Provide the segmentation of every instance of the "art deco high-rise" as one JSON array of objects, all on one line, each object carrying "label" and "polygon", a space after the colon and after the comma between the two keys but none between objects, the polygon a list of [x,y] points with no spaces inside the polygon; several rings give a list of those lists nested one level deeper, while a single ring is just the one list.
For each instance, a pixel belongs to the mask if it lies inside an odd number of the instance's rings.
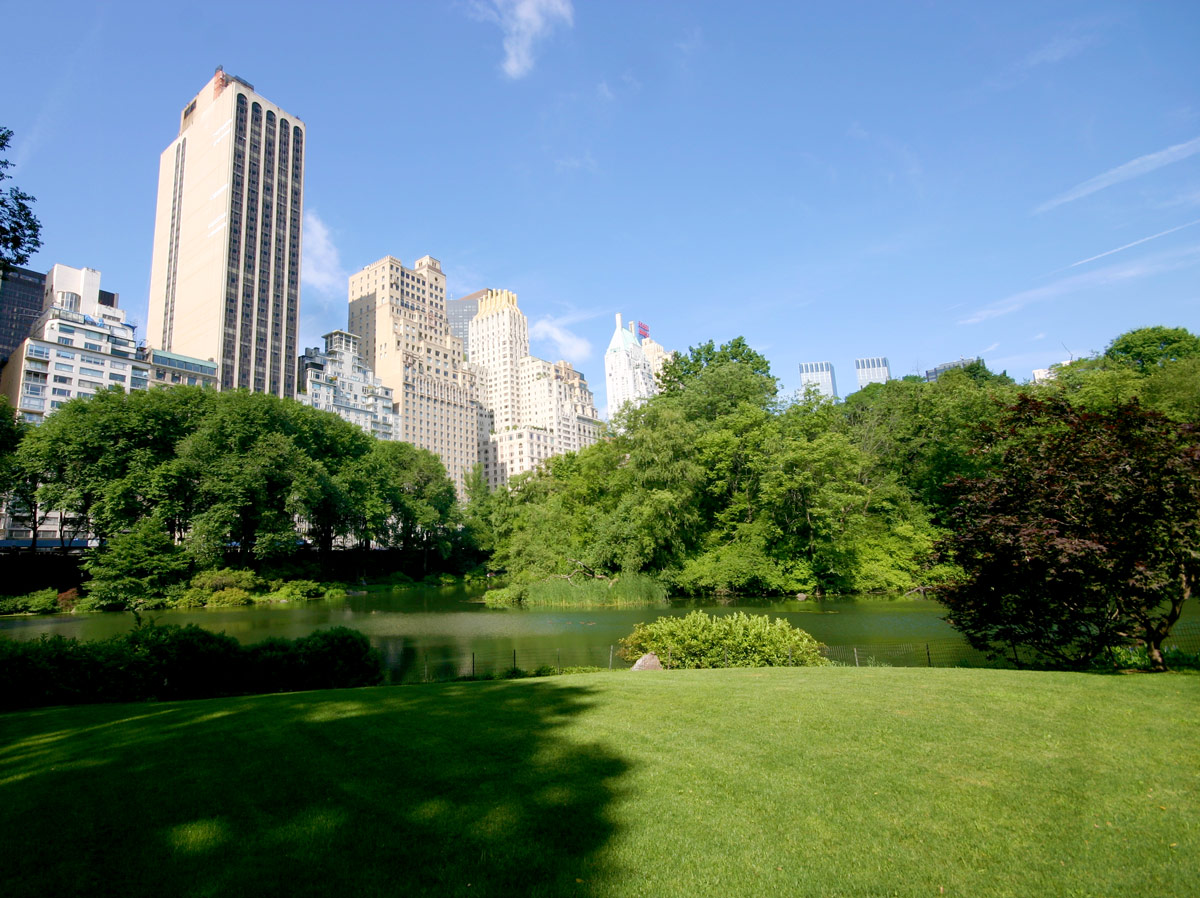
[{"label": "art deco high-rise", "polygon": [[179,134],[161,155],[151,283],[146,338],[151,347],[217,362],[220,389],[244,388],[285,397],[294,397],[300,297],[301,234],[305,127],[303,123],[254,91],[252,85],[219,69],[212,79],[182,111]]},{"label": "art deco high-rise", "polygon": [[426,254],[409,269],[396,256],[385,257],[349,276],[348,332],[361,338],[359,349],[364,363],[394,395],[395,437],[437,454],[463,496],[467,474],[479,459],[481,417],[476,395],[475,370],[464,362],[462,341],[451,333],[446,311],[446,279],[438,260]]}]

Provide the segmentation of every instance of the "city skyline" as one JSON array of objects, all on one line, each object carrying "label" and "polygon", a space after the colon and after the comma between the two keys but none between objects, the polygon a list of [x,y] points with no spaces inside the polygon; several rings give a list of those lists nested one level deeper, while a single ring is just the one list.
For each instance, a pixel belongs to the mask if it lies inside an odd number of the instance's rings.
[{"label": "city skyline", "polygon": [[[155,206],[154,161],[174,136],[172,117],[219,64],[254,83],[312,130],[306,145],[304,255],[299,349],[346,324],[347,277],[388,251],[445,257],[447,300],[499,283],[523,295],[534,355],[566,359],[597,383],[613,312],[634,308],[674,350],[742,335],[769,359],[786,392],[799,387],[799,361],[827,358],[843,372],[865,351],[889,356],[893,377],[921,373],[949,359],[977,357],[1023,381],[1037,368],[1097,351],[1124,330],[1156,324],[1200,330],[1200,88],[1200,67],[1190,50],[1200,39],[1200,16],[1192,5],[1112,3],[1090,17],[1068,4],[1024,4],[965,12],[859,4],[855,16],[766,4],[749,17],[730,17],[722,5],[665,3],[653,10],[580,3],[495,3],[456,7],[356,9],[321,31],[250,7],[237,34],[218,27],[222,13],[196,4],[150,12],[74,5],[11,11],[13,33],[42,33],[67,15],[80,25],[80,58],[104,48],[105,79],[72,62],[8,98],[3,125],[13,128],[14,182],[35,196],[45,245],[26,267],[45,272],[55,263],[102,269],[146,340]],[[339,50],[402,21],[406,32],[438,34],[456,48],[456,66],[438,65],[440,51],[417,42],[402,55]],[[32,43],[19,41],[9,50],[14,66],[33,69],[39,59]],[[137,83],[137,104],[112,83]],[[280,28],[277,44],[257,39]]]}]

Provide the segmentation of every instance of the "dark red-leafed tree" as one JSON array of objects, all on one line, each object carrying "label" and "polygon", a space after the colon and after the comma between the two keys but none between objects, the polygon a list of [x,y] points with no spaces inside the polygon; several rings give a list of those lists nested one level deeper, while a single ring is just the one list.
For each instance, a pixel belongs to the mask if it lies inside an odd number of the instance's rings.
[{"label": "dark red-leafed tree", "polygon": [[1142,641],[1155,670],[1165,670],[1161,647],[1200,577],[1200,429],[1190,424],[1178,424],[1133,402],[1103,414],[1086,412],[1060,400],[1041,401],[1023,395],[996,429],[984,435],[981,452],[989,474],[953,482],[952,534],[942,544],[965,571],[964,578],[938,595],[950,611],[948,619],[976,647],[1020,664],[1032,661],[1067,667],[1082,667],[1107,648]]}]

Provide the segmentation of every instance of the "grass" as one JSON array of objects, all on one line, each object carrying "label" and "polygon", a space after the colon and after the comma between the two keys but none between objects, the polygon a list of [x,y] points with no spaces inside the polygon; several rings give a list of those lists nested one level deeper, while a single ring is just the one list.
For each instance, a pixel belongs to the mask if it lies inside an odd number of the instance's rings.
[{"label": "grass", "polygon": [[583,579],[573,582],[560,577],[490,590],[483,597],[485,603],[493,607],[532,606],[568,606],[587,607],[664,604],[667,598],[667,590],[649,574],[622,574],[613,581]]},{"label": "grass", "polygon": [[1200,677],[1169,675],[1106,676],[989,670],[811,668],[612,673],[530,680],[354,690],[188,702],[43,710],[0,716],[0,844],[5,845],[4,896],[84,895],[805,896],[1196,895],[1200,887]]}]

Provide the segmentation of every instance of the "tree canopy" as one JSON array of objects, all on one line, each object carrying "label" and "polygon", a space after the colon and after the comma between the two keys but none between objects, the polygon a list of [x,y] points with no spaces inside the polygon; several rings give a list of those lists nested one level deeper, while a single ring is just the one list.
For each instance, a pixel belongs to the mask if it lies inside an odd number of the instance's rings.
[{"label": "tree canopy", "polygon": [[[0,190],[0,278],[14,266],[26,264],[31,253],[37,250],[41,244],[40,235],[41,225],[32,212],[33,197],[14,186],[9,186],[7,190]],[[0,154],[8,149],[12,135],[11,129],[0,127]],[[6,172],[14,164],[0,155],[0,183],[10,178]]]},{"label": "tree canopy", "polygon": [[1060,399],[1040,400],[1025,395],[1005,415],[982,450],[988,471],[980,477],[960,478],[950,486],[956,500],[950,533],[943,540],[965,575],[939,596],[950,610],[949,620],[977,647],[1021,661],[1021,655],[1066,666],[1083,666],[1107,648],[1141,639],[1156,670],[1165,668],[1161,647],[1200,576],[1200,430],[1191,424],[1179,425],[1133,401],[1104,413],[1084,411]]},{"label": "tree canopy", "polygon": [[241,391],[219,393],[194,386],[127,393],[115,389],[67,402],[39,426],[25,432],[13,457],[13,496],[37,516],[58,509],[72,531],[63,538],[90,533],[103,542],[89,560],[93,592],[103,597],[104,608],[134,603],[168,581],[229,564],[255,569],[284,561],[307,541],[326,553],[337,543],[397,548],[427,563],[450,555],[459,531],[455,490],[436,455],[410,445],[377,441],[337,416],[290,400]]},{"label": "tree canopy", "polygon": [[1104,357],[1109,360],[1130,365],[1142,372],[1174,361],[1200,358],[1200,338],[1183,328],[1169,328],[1162,326],[1153,326],[1130,331],[1115,338],[1105,351]]}]

